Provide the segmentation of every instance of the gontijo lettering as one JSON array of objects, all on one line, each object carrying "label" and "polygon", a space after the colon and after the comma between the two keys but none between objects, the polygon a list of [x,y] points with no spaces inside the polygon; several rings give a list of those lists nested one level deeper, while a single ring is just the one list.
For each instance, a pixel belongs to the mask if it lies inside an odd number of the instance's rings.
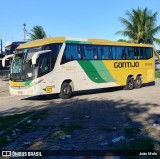
[{"label": "gontijo lettering", "polygon": [[114,64],[114,68],[120,68],[133,67],[139,67],[139,62],[115,62]]}]

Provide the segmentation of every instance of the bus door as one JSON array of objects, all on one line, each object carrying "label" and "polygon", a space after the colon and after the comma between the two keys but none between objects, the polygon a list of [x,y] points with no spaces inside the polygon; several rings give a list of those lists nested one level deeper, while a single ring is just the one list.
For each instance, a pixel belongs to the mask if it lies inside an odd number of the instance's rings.
[{"label": "bus door", "polygon": [[40,94],[48,94],[53,92],[53,87],[51,83],[52,77],[52,72],[51,72],[53,69],[55,62],[54,62],[52,57],[51,56],[51,52],[48,53],[42,54],[41,54],[38,59],[38,77],[41,78],[42,81],[40,85]]}]

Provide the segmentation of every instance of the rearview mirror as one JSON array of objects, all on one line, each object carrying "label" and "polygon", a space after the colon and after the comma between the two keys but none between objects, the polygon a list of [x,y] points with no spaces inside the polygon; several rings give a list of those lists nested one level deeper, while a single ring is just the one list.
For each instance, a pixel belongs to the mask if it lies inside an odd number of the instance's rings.
[{"label": "rearview mirror", "polygon": [[5,56],[2,60],[2,66],[5,67],[5,60],[9,58],[13,58],[14,54],[12,54]]},{"label": "rearview mirror", "polygon": [[36,52],[32,57],[32,65],[35,65],[39,56],[39,55],[44,54],[52,51],[50,50],[44,50],[42,51]]}]

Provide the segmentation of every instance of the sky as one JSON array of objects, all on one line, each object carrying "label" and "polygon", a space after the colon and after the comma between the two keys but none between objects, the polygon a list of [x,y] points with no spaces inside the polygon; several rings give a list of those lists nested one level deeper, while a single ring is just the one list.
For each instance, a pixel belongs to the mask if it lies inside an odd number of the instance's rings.
[{"label": "sky", "polygon": [[[139,7],[143,9],[146,7],[153,12],[158,12],[157,25],[160,25],[160,4],[159,0],[153,0],[155,1],[147,0],[6,0],[0,0],[0,34],[2,37],[3,43],[3,47],[7,41],[22,41],[24,37],[23,26],[24,22],[29,33],[33,27],[37,25],[41,25],[44,29],[47,35],[51,37],[63,36],[74,37],[106,39],[115,41],[119,39],[126,39],[119,35],[115,35],[115,31],[116,32],[124,29],[118,18],[121,17],[125,17],[125,13],[127,10],[136,9]],[[154,37],[160,38],[160,32]],[[157,49],[160,49],[160,46],[156,45]]]}]

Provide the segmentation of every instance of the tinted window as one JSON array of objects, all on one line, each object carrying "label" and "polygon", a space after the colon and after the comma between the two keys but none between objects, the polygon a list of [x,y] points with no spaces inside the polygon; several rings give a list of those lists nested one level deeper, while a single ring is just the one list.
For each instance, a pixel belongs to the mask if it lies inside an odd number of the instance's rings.
[{"label": "tinted window", "polygon": [[45,53],[47,54],[43,54],[39,56],[38,61],[39,72],[39,76],[42,76],[48,73],[53,69],[52,66],[52,60],[51,53]]},{"label": "tinted window", "polygon": [[52,55],[53,59],[57,59],[57,57],[59,53],[60,49],[62,45],[61,43],[56,43],[58,44],[51,44],[43,46],[43,50],[52,50]]},{"label": "tinted window", "polygon": [[62,58],[62,62],[60,63],[63,63],[74,60],[96,60],[111,59],[115,60],[116,59],[148,59],[152,57],[152,49],[150,48],[143,48],[133,47],[115,46],[106,46],[98,45],[80,44],[66,44],[66,47]]}]

